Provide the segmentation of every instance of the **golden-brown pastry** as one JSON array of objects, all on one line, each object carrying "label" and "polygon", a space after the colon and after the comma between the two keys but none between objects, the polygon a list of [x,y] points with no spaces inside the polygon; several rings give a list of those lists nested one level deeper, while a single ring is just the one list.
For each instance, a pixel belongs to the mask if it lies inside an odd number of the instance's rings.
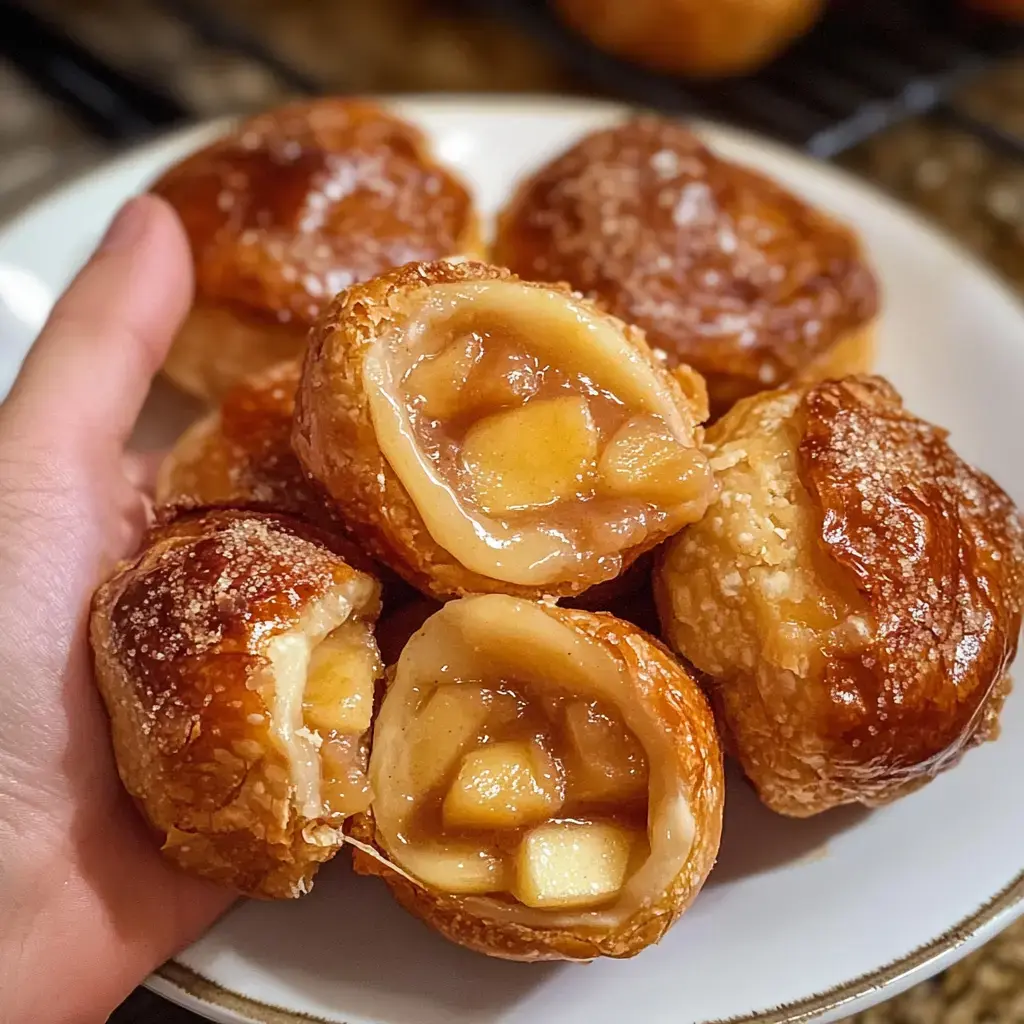
[{"label": "golden-brown pastry", "polygon": [[523,282],[503,271],[480,263],[408,265],[342,294],[312,333],[297,404],[294,448],[306,469],[335,501],[354,535],[378,558],[424,592],[442,598],[468,592],[567,595],[616,576],[644,552],[704,512],[713,490],[712,474],[700,449],[695,403],[651,355],[640,334],[562,288]]},{"label": "golden-brown pastry", "polygon": [[982,12],[1004,18],[1011,21],[1019,22],[1024,21],[1024,0],[967,0],[967,6]]},{"label": "golden-brown pastry", "polygon": [[711,711],[698,686],[661,645],[638,629],[614,617],[501,595],[481,595],[450,602],[433,615],[405,647],[376,720],[369,774],[375,795],[371,814],[354,822],[354,833],[365,845],[353,855],[357,872],[383,876],[399,901],[451,940],[488,955],[516,960],[582,959],[631,956],[660,938],[696,896],[714,862],[721,833],[723,801],[722,757]]},{"label": "golden-brown pastry", "polygon": [[757,396],[740,403],[707,434],[722,492],[704,519],[668,544],[654,583],[664,630],[671,644],[707,676],[725,740],[769,808],[801,817],[844,803],[879,804],[901,796],[956,763],[970,746],[994,737],[1020,630],[1024,556],[1020,519],[1010,499],[991,479],[964,463],[948,445],[945,432],[909,414],[891,385],[875,377],[857,377]]},{"label": "golden-brown pastry", "polygon": [[758,69],[814,23],[823,6],[822,0],[631,0],[556,0],[556,8],[567,22],[602,49],[661,71],[699,77],[719,77],[742,74]]},{"label": "golden-brown pastry", "polygon": [[155,495],[158,504],[185,507],[244,507],[263,508],[309,518],[312,507],[315,519],[324,505],[315,498],[291,446],[292,421],[301,364],[294,359],[242,380],[226,393],[220,407],[195,423],[183,434],[160,466]]},{"label": "golden-brown pastry", "polygon": [[780,385],[800,375],[813,379],[870,369],[878,290],[854,233],[758,173],[718,158],[688,129],[675,121],[648,116],[592,133],[523,183],[500,218],[494,259],[527,279],[568,282],[618,317],[643,329],[652,348],[670,364],[687,363],[705,377],[715,418],[740,397]]},{"label": "golden-brown pastry", "polygon": [[404,262],[475,252],[479,246],[478,222],[469,193],[452,174],[436,163],[420,130],[369,102],[325,98],[290,105],[249,119],[226,136],[171,168],[151,189],[171,203],[183,221],[194,253],[196,302],[167,359],[164,370],[183,390],[213,400],[241,377],[301,354],[310,325],[339,290]]},{"label": "golden-brown pastry", "polygon": [[163,854],[185,869],[250,895],[279,899],[308,892],[316,869],[340,849],[344,819],[367,808],[371,798],[366,772],[368,734],[380,661],[371,630],[379,608],[379,585],[373,577],[354,569],[330,546],[334,542],[294,519],[248,512],[223,511],[183,517],[152,532],[141,552],[98,590],[93,603],[91,633],[97,681],[111,718],[115,754],[123,782],[163,841]]}]

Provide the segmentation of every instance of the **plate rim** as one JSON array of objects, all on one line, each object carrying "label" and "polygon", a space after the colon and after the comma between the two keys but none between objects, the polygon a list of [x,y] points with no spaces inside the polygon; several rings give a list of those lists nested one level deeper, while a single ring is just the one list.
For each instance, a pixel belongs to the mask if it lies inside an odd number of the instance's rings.
[{"label": "plate rim", "polygon": [[[976,910],[939,935],[893,961],[817,993],[748,1014],[706,1021],[701,1024],[798,1024],[845,1010],[863,1009],[924,980],[976,948],[1024,914],[1024,869]],[[1024,318],[1024,301],[992,266],[962,244],[950,231],[851,171],[810,157],[796,149],[752,131],[714,121],[667,114],[694,126],[698,130],[774,153],[862,195],[899,216],[962,263],[969,265]],[[228,988],[173,957],[142,983],[147,989],[210,1019],[236,1024],[331,1024],[330,1019],[259,1000]],[[442,95],[400,93],[365,97],[386,106],[399,106],[412,114],[471,109],[544,116],[578,113],[619,117],[647,109],[635,103],[553,94],[544,95],[455,93]],[[0,247],[43,208],[87,182],[108,175],[113,169],[133,162],[181,137],[198,136],[234,122],[238,117],[226,116],[193,122],[116,153],[68,181],[57,184],[32,200],[25,208],[0,223]]]},{"label": "plate rim", "polygon": [[[1024,869],[1012,881],[974,912],[935,938],[896,960],[818,993],[769,1008],[727,1018],[705,1020],[700,1024],[803,1024],[842,1009],[865,1009],[871,1004],[884,1001],[888,990],[896,988],[892,996],[934,975],[947,965],[944,961],[958,953],[965,956],[1024,914],[1024,873]],[[217,1020],[249,1024],[332,1024],[329,1018],[289,1009],[236,992],[208,978],[199,971],[172,958],[143,983],[145,987],[185,1007],[205,1014],[210,1008],[220,1011]]]}]

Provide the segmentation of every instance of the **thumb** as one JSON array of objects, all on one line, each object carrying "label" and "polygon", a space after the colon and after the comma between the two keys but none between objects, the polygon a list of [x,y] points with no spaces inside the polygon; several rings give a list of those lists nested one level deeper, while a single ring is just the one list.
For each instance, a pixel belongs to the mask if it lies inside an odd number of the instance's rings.
[{"label": "thumb", "polygon": [[192,284],[191,257],[185,233],[171,207],[157,197],[145,195],[130,200],[115,218],[96,252],[57,303],[27,358],[10,394],[10,414],[24,418],[24,426],[45,443],[123,443],[129,434],[155,375],[190,304]]}]

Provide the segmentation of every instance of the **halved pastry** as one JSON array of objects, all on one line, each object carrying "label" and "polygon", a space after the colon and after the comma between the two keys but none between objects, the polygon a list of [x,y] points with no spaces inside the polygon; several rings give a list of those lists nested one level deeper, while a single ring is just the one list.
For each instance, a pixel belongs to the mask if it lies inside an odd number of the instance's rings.
[{"label": "halved pastry", "polygon": [[970,746],[997,736],[999,711],[1010,686],[1007,671],[1017,647],[1024,576],[1024,545],[1019,515],[1007,495],[987,476],[964,463],[948,445],[945,432],[907,413],[893,387],[877,377],[857,377],[764,394],[741,402],[709,431],[707,440],[722,491],[704,519],[668,543],[654,582],[664,632],[674,648],[707,676],[725,740],[768,807],[785,814],[804,817],[843,803],[882,804],[919,786],[957,762]]},{"label": "halved pastry", "polygon": [[714,863],[721,834],[723,802],[722,757],[711,712],[700,689],[664,648],[640,630],[614,617],[501,595],[481,595],[450,602],[423,624],[402,653],[376,721],[369,773],[375,796],[371,814],[354,822],[356,871],[382,876],[402,904],[457,943],[498,958],[530,960],[631,956],[659,939],[695,897]]},{"label": "halved pastry", "polygon": [[562,288],[523,282],[503,270],[470,262],[412,264],[343,293],[312,334],[297,402],[294,447],[305,467],[335,501],[346,521],[373,554],[421,590],[441,598],[461,593],[501,591],[523,595],[569,595],[616,576],[637,557],[704,512],[715,484],[699,445],[699,404],[652,357],[641,334]]},{"label": "halved pastry", "polygon": [[854,232],[758,173],[717,157],[687,128],[676,121],[648,116],[594,132],[522,183],[500,218],[494,259],[530,280],[566,281],[618,317],[643,329],[652,348],[670,364],[687,363],[707,379],[712,415],[717,417],[739,398],[803,376],[816,379],[869,370],[873,352],[873,327],[878,304],[877,285]]},{"label": "halved pastry", "polygon": [[368,733],[380,663],[372,628],[379,609],[379,585],[373,577],[352,568],[332,547],[330,539],[287,517],[224,511],[183,517],[151,533],[138,557],[122,565],[93,598],[91,633],[97,682],[110,714],[115,754],[123,782],[163,841],[163,854],[185,869],[252,896],[286,898],[308,892],[317,867],[341,848],[343,821],[369,807],[370,791],[366,773]]},{"label": "halved pastry", "polygon": [[357,100],[322,98],[286,106],[243,121],[235,130],[171,168],[151,189],[171,203],[183,221],[194,254],[196,301],[166,361],[165,372],[181,388],[202,398],[215,399],[241,377],[301,354],[310,325],[340,289],[405,262],[475,252],[479,247],[478,222],[469,193],[450,171],[437,164],[422,132],[374,104]]}]

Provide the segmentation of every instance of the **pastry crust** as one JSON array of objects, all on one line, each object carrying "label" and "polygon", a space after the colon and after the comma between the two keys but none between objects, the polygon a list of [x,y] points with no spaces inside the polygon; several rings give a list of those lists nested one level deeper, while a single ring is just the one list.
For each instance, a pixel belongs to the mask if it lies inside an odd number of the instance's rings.
[{"label": "pastry crust", "polygon": [[706,675],[727,744],[768,806],[786,815],[807,816],[844,803],[881,804],[906,793],[957,763],[967,748],[997,736],[999,711],[1010,685],[1007,673],[1018,643],[1024,570],[1021,522],[1011,500],[990,478],[964,463],[947,444],[946,432],[908,414],[892,385],[877,377],[855,377],[746,399],[710,430],[707,440],[722,490],[705,519],[669,542],[654,582],[663,628],[672,645]]},{"label": "pastry crust", "polygon": [[879,303],[875,280],[853,232],[756,172],[720,159],[681,123],[654,117],[644,117],[591,134],[522,183],[500,218],[494,259],[531,280],[566,281],[618,317],[643,329],[652,348],[672,365],[686,362],[706,378],[714,418],[743,396],[782,384],[802,374],[866,372],[871,366],[873,325]]},{"label": "pastry crust", "polygon": [[[713,866],[721,837],[724,788],[722,755],[711,711],[699,687],[662,644],[632,625],[605,614],[532,603],[502,595],[484,595],[449,603],[423,629],[450,630],[456,660],[458,643],[480,645],[478,630],[490,622],[500,634],[487,654],[500,674],[503,655],[494,653],[514,636],[517,647],[529,647],[529,616],[539,613],[570,632],[583,651],[597,650],[599,658],[607,658],[625,682],[619,698],[640,741],[657,743],[657,749],[646,749],[652,775],[648,828],[652,838],[650,858],[632,877],[659,878],[654,891],[627,885],[617,902],[596,912],[537,911],[505,898],[452,895],[437,891],[388,865],[394,856],[373,811],[352,821],[353,835],[381,856],[357,848],[353,855],[356,872],[383,877],[400,903],[452,941],[489,956],[524,961],[631,957],[661,938],[695,898]],[[402,655],[375,727],[371,777],[384,793],[396,743],[403,743],[401,706],[407,682],[402,676],[415,674],[422,631]],[[544,663],[536,665],[538,675],[565,676],[566,670]],[[669,877],[650,864],[660,858],[670,858]],[[671,819],[662,847],[658,831]],[[568,684],[564,677],[551,691]],[[473,618],[457,622],[467,611]]]},{"label": "pastry crust", "polygon": [[813,24],[822,9],[823,0],[717,0],[711,4],[702,0],[634,0],[628,4],[617,0],[556,0],[556,7],[565,21],[601,48],[661,71],[701,77],[734,76],[758,69]]},{"label": "pastry crust", "polygon": [[[332,548],[332,538],[287,517],[223,510],[182,517],[151,532],[139,556],[125,563],[95,594],[91,619],[91,638],[97,682],[110,716],[115,754],[123,783],[163,841],[163,854],[183,868],[251,896],[290,898],[308,891],[317,867],[341,849],[343,819],[318,801],[312,813],[303,794],[302,766],[297,766],[285,701],[297,699],[287,693],[278,655],[281,638],[310,640],[348,620],[373,622],[379,610],[379,585],[371,576],[353,569]],[[302,746],[319,773],[318,746]]]},{"label": "pastry crust", "polygon": [[[695,446],[701,435],[697,425],[702,403],[684,393],[677,380],[665,372],[653,357],[639,332],[604,314],[564,288],[521,281],[507,271],[476,262],[411,264],[342,293],[311,334],[297,402],[293,446],[308,474],[332,497],[356,539],[375,557],[426,594],[442,599],[467,593],[499,592],[529,596],[578,594],[595,583],[612,578],[681,525],[701,516],[714,486],[704,459]],[[590,326],[613,337],[623,352],[612,365],[645,380],[672,421],[677,443],[693,455],[692,500],[674,510],[662,525],[648,527],[639,542],[593,564],[578,561],[565,570],[565,575],[534,584],[489,575],[466,567],[467,554],[443,547],[425,520],[431,513],[417,504],[382,448],[373,406],[375,383],[367,384],[369,362],[389,339],[399,339],[408,352],[418,329],[410,326],[438,286],[463,286],[475,297],[474,286],[508,284],[571,314],[574,330],[582,318],[591,318]],[[430,489],[431,499],[443,489]],[[579,362],[590,356],[575,354]]]},{"label": "pastry crust", "polygon": [[172,167],[151,189],[168,200],[182,218],[194,254],[196,302],[166,361],[165,372],[179,387],[203,398],[214,400],[241,377],[301,354],[310,325],[339,290],[407,261],[473,253],[480,248],[478,220],[468,191],[452,173],[435,162],[424,136],[417,128],[366,101],[326,98],[289,105],[245,120],[230,134]]}]

